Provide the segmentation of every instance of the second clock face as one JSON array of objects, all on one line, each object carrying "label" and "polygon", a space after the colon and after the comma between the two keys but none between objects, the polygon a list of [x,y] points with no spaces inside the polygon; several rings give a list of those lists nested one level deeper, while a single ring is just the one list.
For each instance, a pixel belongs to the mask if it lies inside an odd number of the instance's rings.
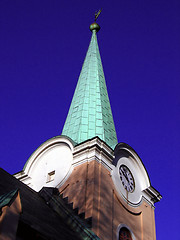
[{"label": "second clock face", "polygon": [[121,165],[119,168],[120,179],[121,179],[122,184],[127,191],[128,192],[133,192],[135,188],[134,178],[133,177],[131,172],[128,167],[124,166],[126,165]]}]

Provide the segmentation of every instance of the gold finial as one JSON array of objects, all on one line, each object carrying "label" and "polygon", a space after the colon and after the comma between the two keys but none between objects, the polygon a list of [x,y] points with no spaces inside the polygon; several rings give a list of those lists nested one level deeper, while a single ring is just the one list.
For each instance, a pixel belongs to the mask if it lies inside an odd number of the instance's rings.
[{"label": "gold finial", "polygon": [[96,21],[100,14],[102,10],[101,9],[97,12],[95,12],[95,22],[90,25],[90,29],[93,33],[93,31],[98,32],[100,30],[100,26],[96,23]]},{"label": "gold finial", "polygon": [[98,12],[95,12],[95,23],[100,14],[102,10],[101,8]]}]

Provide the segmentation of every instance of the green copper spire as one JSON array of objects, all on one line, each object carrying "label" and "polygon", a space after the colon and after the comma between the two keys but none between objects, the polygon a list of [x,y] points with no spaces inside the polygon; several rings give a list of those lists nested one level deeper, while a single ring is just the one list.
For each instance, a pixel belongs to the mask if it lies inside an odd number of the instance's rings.
[{"label": "green copper spire", "polygon": [[105,80],[103,69],[96,36],[96,32],[100,29],[99,25],[95,22],[96,23],[91,24],[90,29],[92,32],[92,37],[90,43],[79,78],[71,104],[65,124],[63,129],[62,134],[67,136],[77,143],[79,143],[97,136],[108,144],[113,149],[117,143],[117,138],[110,105]]}]

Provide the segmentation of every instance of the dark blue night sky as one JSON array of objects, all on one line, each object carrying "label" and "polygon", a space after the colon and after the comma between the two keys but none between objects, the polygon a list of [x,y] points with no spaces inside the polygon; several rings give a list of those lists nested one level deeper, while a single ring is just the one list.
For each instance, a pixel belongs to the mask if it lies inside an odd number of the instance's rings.
[{"label": "dark blue night sky", "polygon": [[180,0],[148,0],[82,1],[34,0],[28,1],[0,0],[0,131],[1,135],[0,152],[0,166],[10,173],[15,173],[21,170],[28,158],[39,145],[53,136],[60,135],[66,118],[73,94],[91,37],[89,26],[94,21],[94,12],[102,7],[102,12],[98,20],[101,29],[98,33],[98,41],[110,100],[119,142],[124,142],[132,146],[141,158],[149,174],[152,185],[164,196],[161,202],[156,204],[156,218],[157,240],[172,239],[178,239],[179,233],[179,221],[180,209],[179,205],[180,167],[179,153],[180,145],[180,99],[179,95],[180,81]]}]

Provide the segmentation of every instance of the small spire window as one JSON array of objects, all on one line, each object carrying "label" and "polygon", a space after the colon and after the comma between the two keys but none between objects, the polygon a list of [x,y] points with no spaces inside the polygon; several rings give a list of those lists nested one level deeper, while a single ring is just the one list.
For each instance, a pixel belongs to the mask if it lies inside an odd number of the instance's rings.
[{"label": "small spire window", "polygon": [[53,181],[55,177],[55,170],[50,172],[49,172],[47,176],[47,183]]}]

